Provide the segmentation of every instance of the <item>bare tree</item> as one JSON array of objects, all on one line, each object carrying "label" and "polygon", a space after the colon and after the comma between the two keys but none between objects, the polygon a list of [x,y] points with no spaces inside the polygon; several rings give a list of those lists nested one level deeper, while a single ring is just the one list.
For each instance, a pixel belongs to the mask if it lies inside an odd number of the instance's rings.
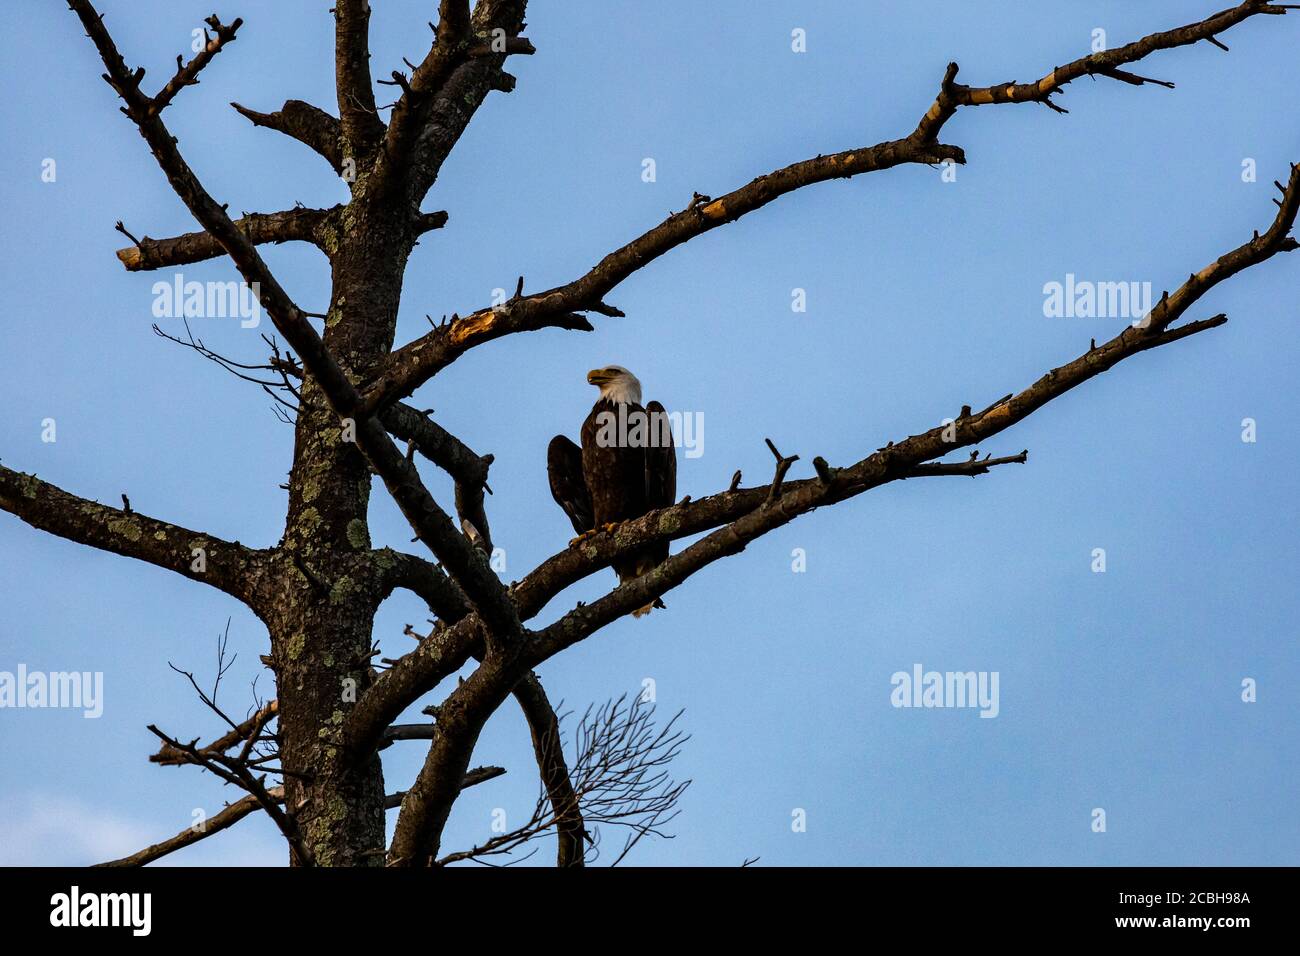
[{"label": "bare tree", "polygon": [[[105,77],[200,230],[180,237],[136,240],[117,254],[127,270],[151,270],[226,255],[259,298],[286,346],[251,364],[210,356],[278,394],[294,424],[294,455],[284,538],[275,547],[255,548],[75,496],[33,476],[0,467],[0,507],[38,529],[178,572],[248,604],[268,628],[277,699],[258,708],[207,747],[164,735],[160,760],[199,764],[248,794],[213,820],[205,836],[252,812],[266,812],[278,823],[294,864],[423,866],[466,856],[441,854],[442,829],[461,790],[494,771],[469,769],[483,723],[513,694],[532,728],[545,797],[535,817],[560,829],[559,863],[579,863],[585,854],[582,797],[592,793],[581,754],[571,769],[562,761],[555,714],[533,672],[541,664],[779,526],[899,479],[980,474],[1027,456],[979,454],[978,447],[1076,386],[1137,354],[1223,325],[1225,315],[1181,321],[1207,291],[1239,272],[1298,246],[1290,235],[1300,204],[1300,167],[1292,165],[1272,222],[1162,296],[1144,320],[979,410],[963,406],[952,424],[891,441],[846,465],[814,457],[812,477],[786,479],[798,457],[777,451],[773,479],[743,488],[739,473],[727,489],[650,513],[554,554],[513,585],[502,584],[488,563],[484,495],[490,462],[404,400],[465,353],[502,336],[546,329],[594,331],[591,317],[622,314],[605,300],[621,282],[666,252],[809,184],[910,164],[964,163],[962,148],[939,141],[948,120],[962,107],[1031,103],[1064,112],[1057,100],[1068,84],[1083,77],[1168,85],[1125,69],[1159,51],[1204,42],[1226,49],[1218,37],[1243,21],[1285,14],[1296,5],[1247,0],[1208,18],[1058,66],[1032,82],[967,87],[952,63],[915,128],[900,138],[803,159],[716,197],[700,195],[569,283],[526,295],[522,278],[509,301],[457,314],[395,349],[395,326],[406,259],[420,236],[447,223],[447,214],[420,209],[443,164],[489,93],[513,89],[508,58],[535,52],[523,31],[526,0],[442,0],[433,42],[423,60],[386,80],[396,98],[390,109],[378,106],[370,73],[367,0],[335,0],[337,116],[294,99],[267,113],[232,103],[251,122],[301,141],[349,182],[347,205],[232,218],[200,183],[164,122],[164,112],[236,37],[241,24],[210,18],[207,45],[152,95],[145,91],[145,70],[129,68],[89,0],[68,0],[107,69]],[[659,566],[535,630],[526,624],[565,588],[645,545],[703,534]],[[313,242],[331,262],[332,296],[324,315],[308,313],[291,299],[259,256],[259,243]],[[414,649],[381,669],[371,640],[374,611],[394,589],[408,589],[427,603],[437,621]],[[367,521],[372,473],[378,475],[431,558],[371,546]],[[386,799],[379,751],[395,738],[429,740],[425,764],[403,795]],[[471,675],[444,692],[432,727],[394,725],[400,715],[471,661]],[[455,480],[457,521],[426,489],[413,457],[418,453]],[[183,835],[122,862],[146,862],[191,840]],[[267,740],[268,707],[275,707],[274,765],[257,748]],[[400,798],[394,837],[386,847],[384,810]],[[659,751],[638,735],[641,758]],[[940,461],[958,449],[974,449],[964,459]]]}]

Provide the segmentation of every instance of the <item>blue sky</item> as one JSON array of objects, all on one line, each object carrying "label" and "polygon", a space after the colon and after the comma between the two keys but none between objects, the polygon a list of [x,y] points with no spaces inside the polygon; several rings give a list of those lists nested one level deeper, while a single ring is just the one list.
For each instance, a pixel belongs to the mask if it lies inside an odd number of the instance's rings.
[{"label": "blue sky", "polygon": [[[1297,718],[1297,376],[1299,259],[1282,256],[1215,289],[1188,318],[1228,312],[1228,326],[1129,361],[1049,406],[983,450],[1031,457],[978,479],[908,480],[797,521],[691,579],[646,620],[623,620],[541,669],[549,694],[578,709],[654,680],[661,718],[683,708],[689,740],[674,772],[692,780],[670,840],[642,844],[633,861],[662,864],[1054,864],[1299,864]],[[926,166],[807,188],[658,260],[609,296],[628,318],[598,320],[596,334],[543,332],[483,346],[416,393],[446,426],[495,459],[489,515],[512,581],[564,545],[572,531],[545,486],[546,441],[576,431],[594,396],[584,371],[613,362],[633,369],[651,399],[705,416],[704,455],[679,461],[679,495],[721,490],[737,467],[753,482],[770,475],[769,436],[785,453],[842,463],[1025,385],[1119,328],[1117,319],[1044,318],[1043,285],[1067,276],[1171,288],[1272,221],[1271,183],[1300,158],[1300,17],[1261,17],[1226,34],[1229,56],[1207,44],[1152,56],[1137,72],[1177,81],[1177,90],[1080,80],[1060,98],[1068,117],[1031,104],[963,110],[944,132],[970,159],[951,183]],[[519,88],[488,99],[423,207],[450,211],[449,226],[424,238],[407,271],[398,341],[421,334],[427,313],[470,312],[523,273],[530,291],[567,281],[701,192],[716,195],[796,159],[906,135],[932,100],[949,59],[969,84],[1031,79],[1087,51],[1098,26],[1114,45],[1215,12],[1210,2],[975,4],[672,2],[647,7],[572,0],[534,4],[527,21],[538,55],[511,61]],[[195,228],[105,84],[93,48],[64,4],[20,0],[0,33],[3,278],[8,300],[0,353],[0,458],[75,493],[114,504],[125,491],[138,511],[264,547],[280,538],[293,437],[261,392],[150,333],[153,276],[122,271],[113,221],[157,238]],[[89,863],[167,837],[234,796],[201,771],[150,766],[150,721],[186,739],[221,730],[166,662],[207,675],[227,617],[237,661],[222,690],[232,711],[271,691],[265,628],[235,601],[164,571],[53,538],[0,514],[0,669],[103,671],[106,702],[98,721],[71,711],[0,710],[0,863]],[[329,4],[286,1],[217,10],[246,20],[238,39],[168,111],[169,126],[209,191],[236,211],[344,202],[346,189],[309,149],[238,117],[227,101],[269,111],[294,96],[334,111]],[[443,843],[450,850],[487,839],[494,808],[521,823],[537,792],[525,725],[509,707],[491,720],[474,757],[510,773],[463,796]],[[128,60],[161,84],[211,3],[103,1],[109,27]],[[912,667],[1000,673],[1000,713],[892,708],[890,676]],[[433,2],[377,2],[371,35],[376,75],[423,55]],[[253,818],[167,862],[279,864],[285,855],[270,824]],[[265,258],[305,310],[324,310],[328,267],[314,248],[264,247]],[[401,628],[428,616],[411,595],[397,595],[381,609],[374,635],[390,657],[410,648]],[[261,358],[258,334],[228,320],[199,320],[206,342],[234,357]],[[384,752],[388,789],[405,788],[422,763],[422,746],[405,742]],[[374,541],[412,548],[398,511],[376,491]],[[607,571],[565,593],[538,623],[613,583]],[[231,279],[228,260],[184,267],[186,279]],[[57,420],[57,443],[41,442],[42,419]],[[807,313],[791,312],[792,289],[806,289]],[[807,53],[791,52],[792,29],[807,31]],[[1240,700],[1245,677],[1258,681],[1258,702]],[[1107,572],[1091,572],[1093,549],[1106,549]],[[1092,832],[1092,809],[1106,809],[1107,832]],[[1258,441],[1242,442],[1242,419],[1256,420]],[[657,182],[641,181],[644,158],[656,159]],[[1258,183],[1241,181],[1246,158],[1257,161]],[[57,181],[41,181],[43,159],[57,161]]]}]

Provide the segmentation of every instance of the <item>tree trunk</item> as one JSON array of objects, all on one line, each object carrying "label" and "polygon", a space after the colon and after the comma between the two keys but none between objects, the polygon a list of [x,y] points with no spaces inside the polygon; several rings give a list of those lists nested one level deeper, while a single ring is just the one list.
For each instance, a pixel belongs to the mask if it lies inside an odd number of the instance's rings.
[{"label": "tree trunk", "polygon": [[[384,784],[381,763],[376,753],[363,767],[351,771],[338,759],[336,735],[350,703],[370,682],[369,652],[373,608],[358,602],[333,603],[315,588],[299,586],[269,624],[278,683],[280,754],[285,776],[286,806],[298,825],[318,866],[382,865],[385,842],[384,817]],[[301,863],[291,851],[291,864]]]},{"label": "tree trunk", "polygon": [[[350,770],[339,757],[337,734],[347,712],[370,684],[373,617],[381,598],[371,558],[367,516],[372,472],[313,379],[305,379],[296,429],[294,461],[289,483],[289,505],[278,584],[282,592],[266,611],[280,703],[279,728],[282,765],[291,775],[285,777],[286,806],[297,822],[318,866],[382,865],[384,860],[384,786],[381,762],[376,754],[363,767]],[[353,222],[355,240],[345,235],[333,257],[333,290],[323,339],[344,367],[359,381],[392,347],[402,271],[410,248],[402,235],[383,230],[377,237],[363,223]]]}]

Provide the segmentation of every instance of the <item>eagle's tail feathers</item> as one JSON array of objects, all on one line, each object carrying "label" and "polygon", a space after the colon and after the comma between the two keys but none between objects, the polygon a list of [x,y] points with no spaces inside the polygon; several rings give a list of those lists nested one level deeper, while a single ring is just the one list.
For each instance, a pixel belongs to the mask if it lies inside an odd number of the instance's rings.
[{"label": "eagle's tail feathers", "polygon": [[[641,576],[654,569],[660,562],[656,557],[644,556],[638,559],[632,574],[620,574],[620,583],[625,583]],[[666,609],[666,605],[657,596],[648,604],[634,611],[632,616],[639,618],[649,614],[653,608]]]}]

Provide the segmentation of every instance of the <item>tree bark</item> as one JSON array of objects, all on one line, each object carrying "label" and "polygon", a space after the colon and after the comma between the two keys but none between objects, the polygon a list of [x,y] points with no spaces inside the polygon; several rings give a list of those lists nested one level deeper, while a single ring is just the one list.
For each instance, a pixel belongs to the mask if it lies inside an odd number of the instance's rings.
[{"label": "tree bark", "polygon": [[[367,519],[372,471],[310,375],[304,383],[298,419],[280,578],[282,593],[267,604],[265,616],[270,633],[280,703],[279,730],[287,807],[296,818],[318,866],[382,865],[384,861],[384,779],[378,754],[354,767],[342,754],[338,739],[345,716],[372,682],[371,656],[373,616],[384,594],[371,551]],[[339,247],[332,251],[332,294],[324,332],[324,342],[355,381],[363,377],[391,349],[403,271],[410,248],[409,238],[399,227],[354,222],[353,232],[340,236]]]}]

